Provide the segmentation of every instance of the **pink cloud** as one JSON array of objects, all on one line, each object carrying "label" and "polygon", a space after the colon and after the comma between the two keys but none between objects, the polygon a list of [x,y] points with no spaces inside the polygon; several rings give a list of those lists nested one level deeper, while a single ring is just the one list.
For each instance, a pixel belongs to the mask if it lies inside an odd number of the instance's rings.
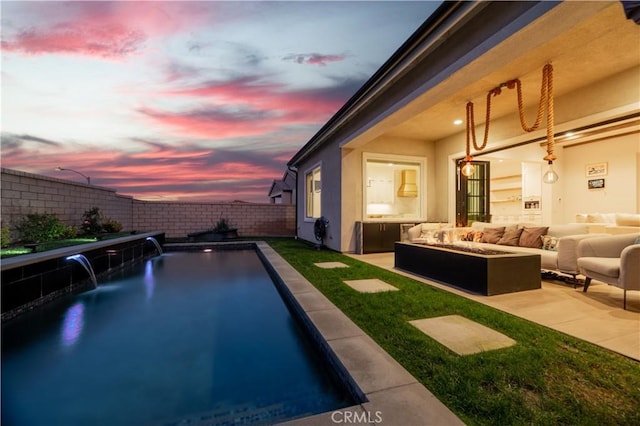
[{"label": "pink cloud", "polygon": [[201,6],[196,3],[166,2],[90,2],[48,3],[39,3],[34,6],[27,4],[24,8],[33,14],[31,27],[20,29],[2,39],[2,47],[5,51],[31,55],[54,54],[67,54],[88,56],[111,59],[117,59],[141,52],[145,46],[145,42],[151,37],[170,34],[193,27],[203,21],[199,13]]},{"label": "pink cloud", "polygon": [[2,49],[11,52],[17,52],[32,55],[58,53],[94,56],[105,58],[122,58],[140,50],[146,38],[142,32],[117,24],[113,24],[101,26],[94,26],[83,24],[61,24],[47,31],[29,30],[20,32],[12,41],[2,41]]},{"label": "pink cloud", "polygon": [[203,136],[214,139],[229,138],[260,135],[277,129],[279,120],[275,117],[271,118],[257,111],[244,110],[231,113],[220,107],[207,107],[183,112],[168,112],[150,108],[141,108],[140,112],[154,121],[154,123],[180,130],[176,135],[183,136]]},{"label": "pink cloud", "polygon": [[351,93],[349,87],[342,93],[338,90],[302,90],[286,91],[283,84],[261,83],[254,77],[246,77],[237,80],[226,82],[208,82],[190,87],[166,91],[161,94],[182,97],[200,99],[207,104],[202,107],[185,111],[162,111],[152,108],[141,108],[140,112],[164,126],[182,129],[180,134],[213,138],[222,138],[260,135],[280,129],[285,126],[301,124],[319,124],[332,114],[341,106]]}]

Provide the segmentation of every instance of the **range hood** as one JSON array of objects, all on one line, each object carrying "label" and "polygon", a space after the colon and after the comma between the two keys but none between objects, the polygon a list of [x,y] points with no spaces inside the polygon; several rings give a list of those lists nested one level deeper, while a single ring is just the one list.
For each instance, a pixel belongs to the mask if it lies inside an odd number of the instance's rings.
[{"label": "range hood", "polygon": [[416,182],[416,170],[402,170],[401,173],[402,180],[401,181],[401,185],[397,193],[398,197],[418,197],[418,188]]}]

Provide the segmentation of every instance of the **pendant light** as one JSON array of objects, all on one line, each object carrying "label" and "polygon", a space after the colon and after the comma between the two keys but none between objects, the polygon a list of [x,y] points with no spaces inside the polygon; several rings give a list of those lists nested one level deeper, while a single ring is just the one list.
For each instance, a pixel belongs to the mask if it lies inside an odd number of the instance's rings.
[{"label": "pendant light", "polygon": [[552,161],[548,161],[548,166],[547,170],[544,174],[542,179],[544,183],[548,184],[552,184],[558,181],[558,175],[553,168],[553,163]]}]

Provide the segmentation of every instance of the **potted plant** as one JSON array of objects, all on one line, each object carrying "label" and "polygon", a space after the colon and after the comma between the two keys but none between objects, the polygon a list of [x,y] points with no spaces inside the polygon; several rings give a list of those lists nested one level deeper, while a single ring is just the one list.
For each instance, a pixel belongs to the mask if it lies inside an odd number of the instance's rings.
[{"label": "potted plant", "polygon": [[216,241],[220,241],[237,237],[237,228],[232,228],[227,218],[220,217],[216,223],[211,228],[204,231],[195,232],[187,235],[191,241],[203,241],[207,242]]},{"label": "potted plant", "polygon": [[230,223],[227,218],[222,217],[218,219],[218,220],[212,229],[213,234],[218,237],[216,239],[214,236],[214,240],[223,240],[237,237],[237,228],[231,227]]}]

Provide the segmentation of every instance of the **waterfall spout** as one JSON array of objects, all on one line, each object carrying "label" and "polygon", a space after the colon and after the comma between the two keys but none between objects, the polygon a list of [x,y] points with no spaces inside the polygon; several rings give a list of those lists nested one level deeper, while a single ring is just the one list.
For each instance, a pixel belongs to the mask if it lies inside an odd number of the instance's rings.
[{"label": "waterfall spout", "polygon": [[164,254],[161,246],[157,240],[154,237],[150,236],[146,238],[147,241],[151,241],[155,246],[159,254],[160,255]]},{"label": "waterfall spout", "polygon": [[66,260],[72,260],[77,262],[86,270],[90,277],[95,288],[97,288],[97,280],[93,269],[88,259],[84,255],[80,254],[75,254],[66,258]]}]

